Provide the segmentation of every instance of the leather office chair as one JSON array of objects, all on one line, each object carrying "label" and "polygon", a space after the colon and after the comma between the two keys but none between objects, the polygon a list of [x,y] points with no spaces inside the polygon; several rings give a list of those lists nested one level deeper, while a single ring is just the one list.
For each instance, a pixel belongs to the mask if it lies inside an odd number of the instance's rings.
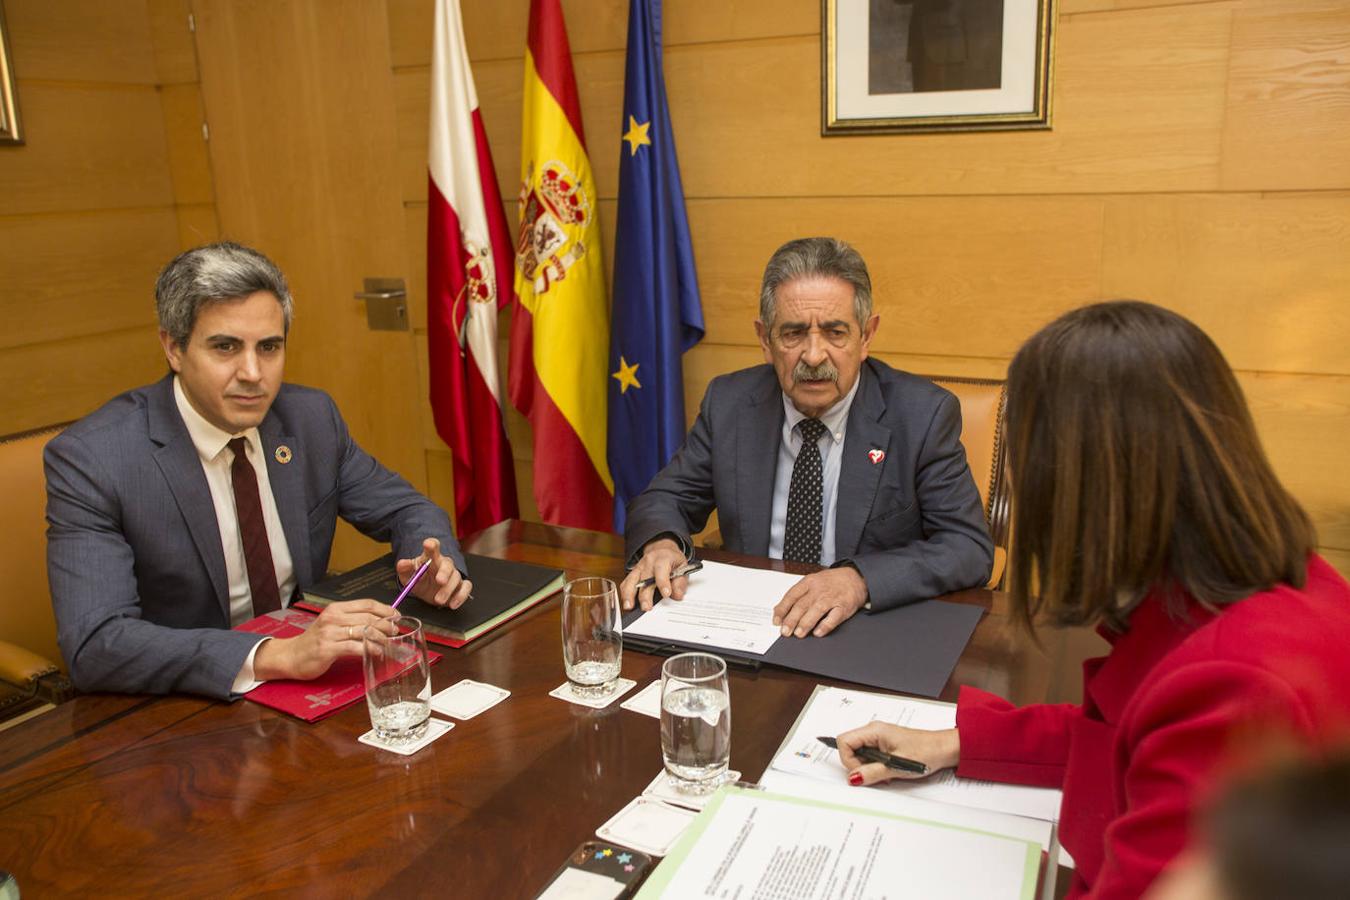
[{"label": "leather office chair", "polygon": [[1006,401],[1004,380],[998,379],[930,375],[925,377],[953,393],[960,403],[962,418],[961,441],[985,511],[986,522],[995,546],[995,556],[991,578],[986,586],[997,591],[1005,582],[1010,534],[1010,491],[1005,466],[1004,418]]},{"label": "leather office chair", "polygon": [[7,595],[0,603],[0,723],[48,703],[58,703],[73,695],[73,687],[61,667],[46,570],[45,502],[46,495],[41,453],[47,442],[65,426],[61,425],[0,438],[0,535],[0,580]]}]

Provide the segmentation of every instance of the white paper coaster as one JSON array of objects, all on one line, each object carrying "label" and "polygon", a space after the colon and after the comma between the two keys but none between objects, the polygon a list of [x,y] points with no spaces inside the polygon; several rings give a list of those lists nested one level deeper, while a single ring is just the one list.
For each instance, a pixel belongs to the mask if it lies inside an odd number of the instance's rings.
[{"label": "white paper coaster", "polygon": [[429,717],[427,733],[419,740],[405,744],[394,745],[386,743],[377,739],[373,729],[357,738],[360,742],[376,748],[404,755],[412,755],[437,739],[443,736],[456,726],[453,723]]},{"label": "white paper coaster", "polygon": [[615,690],[607,696],[599,698],[580,697],[572,691],[570,682],[566,682],[548,693],[549,695],[575,704],[597,709],[605,708],[636,685],[635,681],[622,677],[616,680]]},{"label": "white paper coaster", "polygon": [[664,856],[696,816],[695,812],[670,805],[655,799],[640,796],[634,799],[595,832],[598,837],[657,856]]},{"label": "white paper coaster", "polygon": [[463,720],[469,719],[485,711],[510,696],[511,692],[497,686],[465,679],[431,696],[431,709],[439,713]]},{"label": "white paper coaster", "polygon": [[[658,799],[666,803],[694,810],[701,811],[716,792],[715,788],[703,794],[681,792],[664,768],[642,792],[642,796]],[[718,782],[718,787],[738,781],[742,775],[739,771],[728,770]]]},{"label": "white paper coaster", "polygon": [[660,706],[661,684],[659,678],[645,687],[639,692],[621,703],[621,707],[645,715],[660,719]]}]

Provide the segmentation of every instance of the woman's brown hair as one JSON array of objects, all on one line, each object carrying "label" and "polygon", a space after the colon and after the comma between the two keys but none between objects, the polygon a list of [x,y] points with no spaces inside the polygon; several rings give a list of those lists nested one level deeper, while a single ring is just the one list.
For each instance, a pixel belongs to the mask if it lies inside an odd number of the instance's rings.
[{"label": "woman's brown hair", "polygon": [[1091,305],[1066,314],[1037,333],[1020,349],[1009,368],[1007,418],[1013,505],[1013,544],[1010,561],[1013,602],[1029,623],[1043,610],[1063,625],[1104,621],[1121,630],[1130,609],[1151,589],[1164,588],[1173,614],[1181,614],[1181,591],[1210,606],[1233,602],[1282,582],[1301,587],[1316,534],[1307,515],[1277,480],[1263,451],[1238,383],[1218,348],[1202,330],[1176,313],[1140,301],[1116,301]]}]

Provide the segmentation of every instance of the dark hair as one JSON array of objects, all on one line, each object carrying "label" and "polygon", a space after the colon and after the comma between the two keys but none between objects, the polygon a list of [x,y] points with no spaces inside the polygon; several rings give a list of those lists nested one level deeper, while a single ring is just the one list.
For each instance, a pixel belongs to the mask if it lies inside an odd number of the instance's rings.
[{"label": "dark hair", "polygon": [[1205,819],[1205,829],[1223,895],[1236,900],[1267,900],[1292,896],[1305,900],[1336,900],[1346,897],[1350,881],[1350,783],[1350,757],[1344,751],[1326,761],[1296,760],[1236,784],[1224,793]]},{"label": "dark hair", "polygon": [[271,292],[281,305],[287,332],[292,319],[293,303],[285,277],[272,261],[256,250],[228,241],[197,247],[179,254],[161,271],[156,284],[156,304],[160,326],[178,346],[185,348],[201,308],[212,303],[246,297],[261,291]]},{"label": "dark hair", "polygon": [[857,250],[845,241],[830,237],[811,237],[792,240],[779,247],[767,263],[762,279],[760,299],[760,319],[767,328],[772,328],[776,315],[776,291],[782,285],[797,279],[817,276],[838,278],[851,286],[854,292],[854,313],[860,329],[865,329],[873,308],[871,281],[865,262]]},{"label": "dark hair", "polygon": [[1066,314],[1039,331],[1019,350],[1009,369],[1007,411],[1013,514],[1010,587],[1014,604],[1028,623],[1043,609],[1061,624],[1085,624],[1103,620],[1120,630],[1130,610],[1150,589],[1165,588],[1171,613],[1182,614],[1181,590],[1209,607],[1233,602],[1282,582],[1301,587],[1316,535],[1307,514],[1277,480],[1263,452],[1238,383],[1216,345],[1195,325],[1176,313],[1137,300],[1094,304]]}]

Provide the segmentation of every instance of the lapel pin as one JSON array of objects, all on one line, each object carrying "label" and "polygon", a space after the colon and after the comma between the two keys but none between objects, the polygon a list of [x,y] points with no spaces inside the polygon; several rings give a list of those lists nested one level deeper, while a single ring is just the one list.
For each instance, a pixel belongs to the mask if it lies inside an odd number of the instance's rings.
[{"label": "lapel pin", "polygon": [[873,465],[881,463],[884,459],[886,454],[883,450],[875,448],[868,451],[868,455]]},{"label": "lapel pin", "polygon": [[291,449],[287,446],[283,444],[277,446],[274,452],[275,459],[281,464],[284,465],[290,462],[293,456]]}]

